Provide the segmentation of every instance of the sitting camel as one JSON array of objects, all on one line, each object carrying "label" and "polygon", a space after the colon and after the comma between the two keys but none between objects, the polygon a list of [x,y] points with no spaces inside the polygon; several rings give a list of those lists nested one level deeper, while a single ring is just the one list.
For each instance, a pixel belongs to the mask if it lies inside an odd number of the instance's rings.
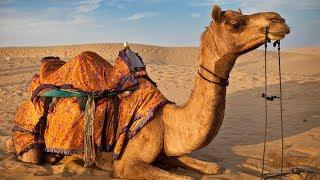
[{"label": "sitting camel", "polygon": [[[272,12],[266,12],[249,15],[244,15],[240,12],[228,10],[223,12],[220,7],[216,5],[213,7],[212,16],[213,20],[201,37],[200,56],[200,65],[191,97],[185,105],[179,106],[171,103],[166,105],[155,113],[152,120],[133,138],[129,141],[120,159],[112,160],[108,153],[98,155],[98,157],[103,158],[104,165],[109,164],[112,168],[115,177],[124,178],[148,178],[152,179],[159,178],[166,178],[170,179],[183,178],[191,178],[187,176],[174,174],[159,168],[153,165],[158,161],[172,165],[208,174],[217,174],[221,173],[221,168],[215,163],[198,160],[187,155],[190,153],[204,147],[210,143],[217,134],[221,126],[224,116],[226,96],[226,87],[228,83],[229,74],[233,67],[237,58],[242,55],[257,48],[262,45],[267,41],[274,40],[279,40],[285,37],[290,31],[285,21],[279,14]],[[23,161],[36,163],[39,155],[37,149],[35,148],[24,153],[21,157]],[[97,165],[102,166],[101,159]],[[269,32],[266,38],[266,28]]]}]

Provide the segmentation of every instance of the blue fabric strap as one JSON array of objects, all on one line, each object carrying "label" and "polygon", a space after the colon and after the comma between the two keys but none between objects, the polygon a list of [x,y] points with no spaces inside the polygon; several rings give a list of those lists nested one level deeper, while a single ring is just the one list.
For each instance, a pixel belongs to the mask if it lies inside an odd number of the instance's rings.
[{"label": "blue fabric strap", "polygon": [[50,90],[41,94],[40,95],[40,96],[49,97],[63,97],[67,98],[76,97],[83,97],[87,96],[86,94],[78,91],[70,91],[64,90],[52,89],[54,90]]}]

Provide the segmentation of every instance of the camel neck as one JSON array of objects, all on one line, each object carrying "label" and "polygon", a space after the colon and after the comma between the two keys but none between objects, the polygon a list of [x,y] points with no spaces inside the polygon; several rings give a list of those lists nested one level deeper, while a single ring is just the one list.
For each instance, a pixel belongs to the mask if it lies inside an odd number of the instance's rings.
[{"label": "camel neck", "polygon": [[199,74],[197,74],[195,84],[190,98],[186,104],[182,106],[176,106],[171,104],[166,106],[163,111],[163,120],[165,127],[165,151],[167,155],[174,156],[179,156],[188,153],[205,146],[216,136],[221,126],[224,115],[226,91],[226,87],[211,83],[201,78]]},{"label": "camel neck", "polygon": [[[212,140],[217,134],[221,126],[224,116],[226,96],[226,87],[210,82],[204,79],[197,73],[194,87],[190,98],[185,105],[181,106],[169,105],[164,108],[163,113],[163,119],[165,126],[165,150],[168,155],[173,155],[178,156],[182,154],[188,153],[205,146],[212,141]],[[229,74],[233,66],[236,57],[231,55],[223,55],[220,59],[216,52],[210,53],[205,48],[200,51],[200,63],[212,72],[220,77],[225,78],[229,77]],[[211,62],[215,66],[211,66],[207,62]],[[206,55],[202,53],[206,51]]]},{"label": "camel neck", "polygon": [[180,110],[183,111],[191,118],[185,119],[189,122],[192,122],[193,126],[192,128],[197,129],[201,129],[201,134],[203,135],[202,142],[198,142],[197,148],[201,148],[211,142],[211,140],[215,137],[219,130],[223,120],[224,114],[225,105],[226,97],[226,87],[208,81],[204,79],[197,73],[194,87],[191,94],[190,98],[187,102]]}]

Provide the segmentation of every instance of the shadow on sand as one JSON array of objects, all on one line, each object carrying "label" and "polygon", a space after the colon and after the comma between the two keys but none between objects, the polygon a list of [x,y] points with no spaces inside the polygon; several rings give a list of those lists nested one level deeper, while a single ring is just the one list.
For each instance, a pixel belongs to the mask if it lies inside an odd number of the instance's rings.
[{"label": "shadow on sand", "polygon": [[[204,160],[217,162],[226,168],[233,170],[242,171],[237,168],[237,164],[244,161],[248,158],[235,153],[232,148],[236,146],[260,144],[264,142],[264,132],[265,118],[264,99],[260,97],[264,91],[264,87],[259,87],[236,92],[227,95],[227,102],[225,118],[222,126],[216,138],[206,147],[192,154],[194,156]],[[283,103],[284,137],[287,138],[310,130],[313,128],[320,126],[320,98],[319,93],[320,85],[320,81],[299,83],[295,81],[292,81],[283,83]],[[268,129],[268,142],[272,141],[281,139],[280,120],[280,111],[279,100],[276,100],[268,103],[269,108]],[[268,86],[270,95],[279,95],[279,85]],[[262,155],[263,149],[255,150],[261,152],[261,159]],[[320,137],[314,137],[320,141]]]}]

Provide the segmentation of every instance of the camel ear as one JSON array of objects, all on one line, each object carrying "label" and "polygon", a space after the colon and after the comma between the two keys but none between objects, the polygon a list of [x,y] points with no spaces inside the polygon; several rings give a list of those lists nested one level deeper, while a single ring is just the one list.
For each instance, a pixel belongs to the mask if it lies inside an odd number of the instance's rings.
[{"label": "camel ear", "polygon": [[242,16],[243,14],[240,8],[239,7],[238,11]]},{"label": "camel ear", "polygon": [[218,22],[220,20],[222,12],[221,8],[217,5],[214,5],[213,7],[212,14],[212,18],[215,19],[213,20]]}]

